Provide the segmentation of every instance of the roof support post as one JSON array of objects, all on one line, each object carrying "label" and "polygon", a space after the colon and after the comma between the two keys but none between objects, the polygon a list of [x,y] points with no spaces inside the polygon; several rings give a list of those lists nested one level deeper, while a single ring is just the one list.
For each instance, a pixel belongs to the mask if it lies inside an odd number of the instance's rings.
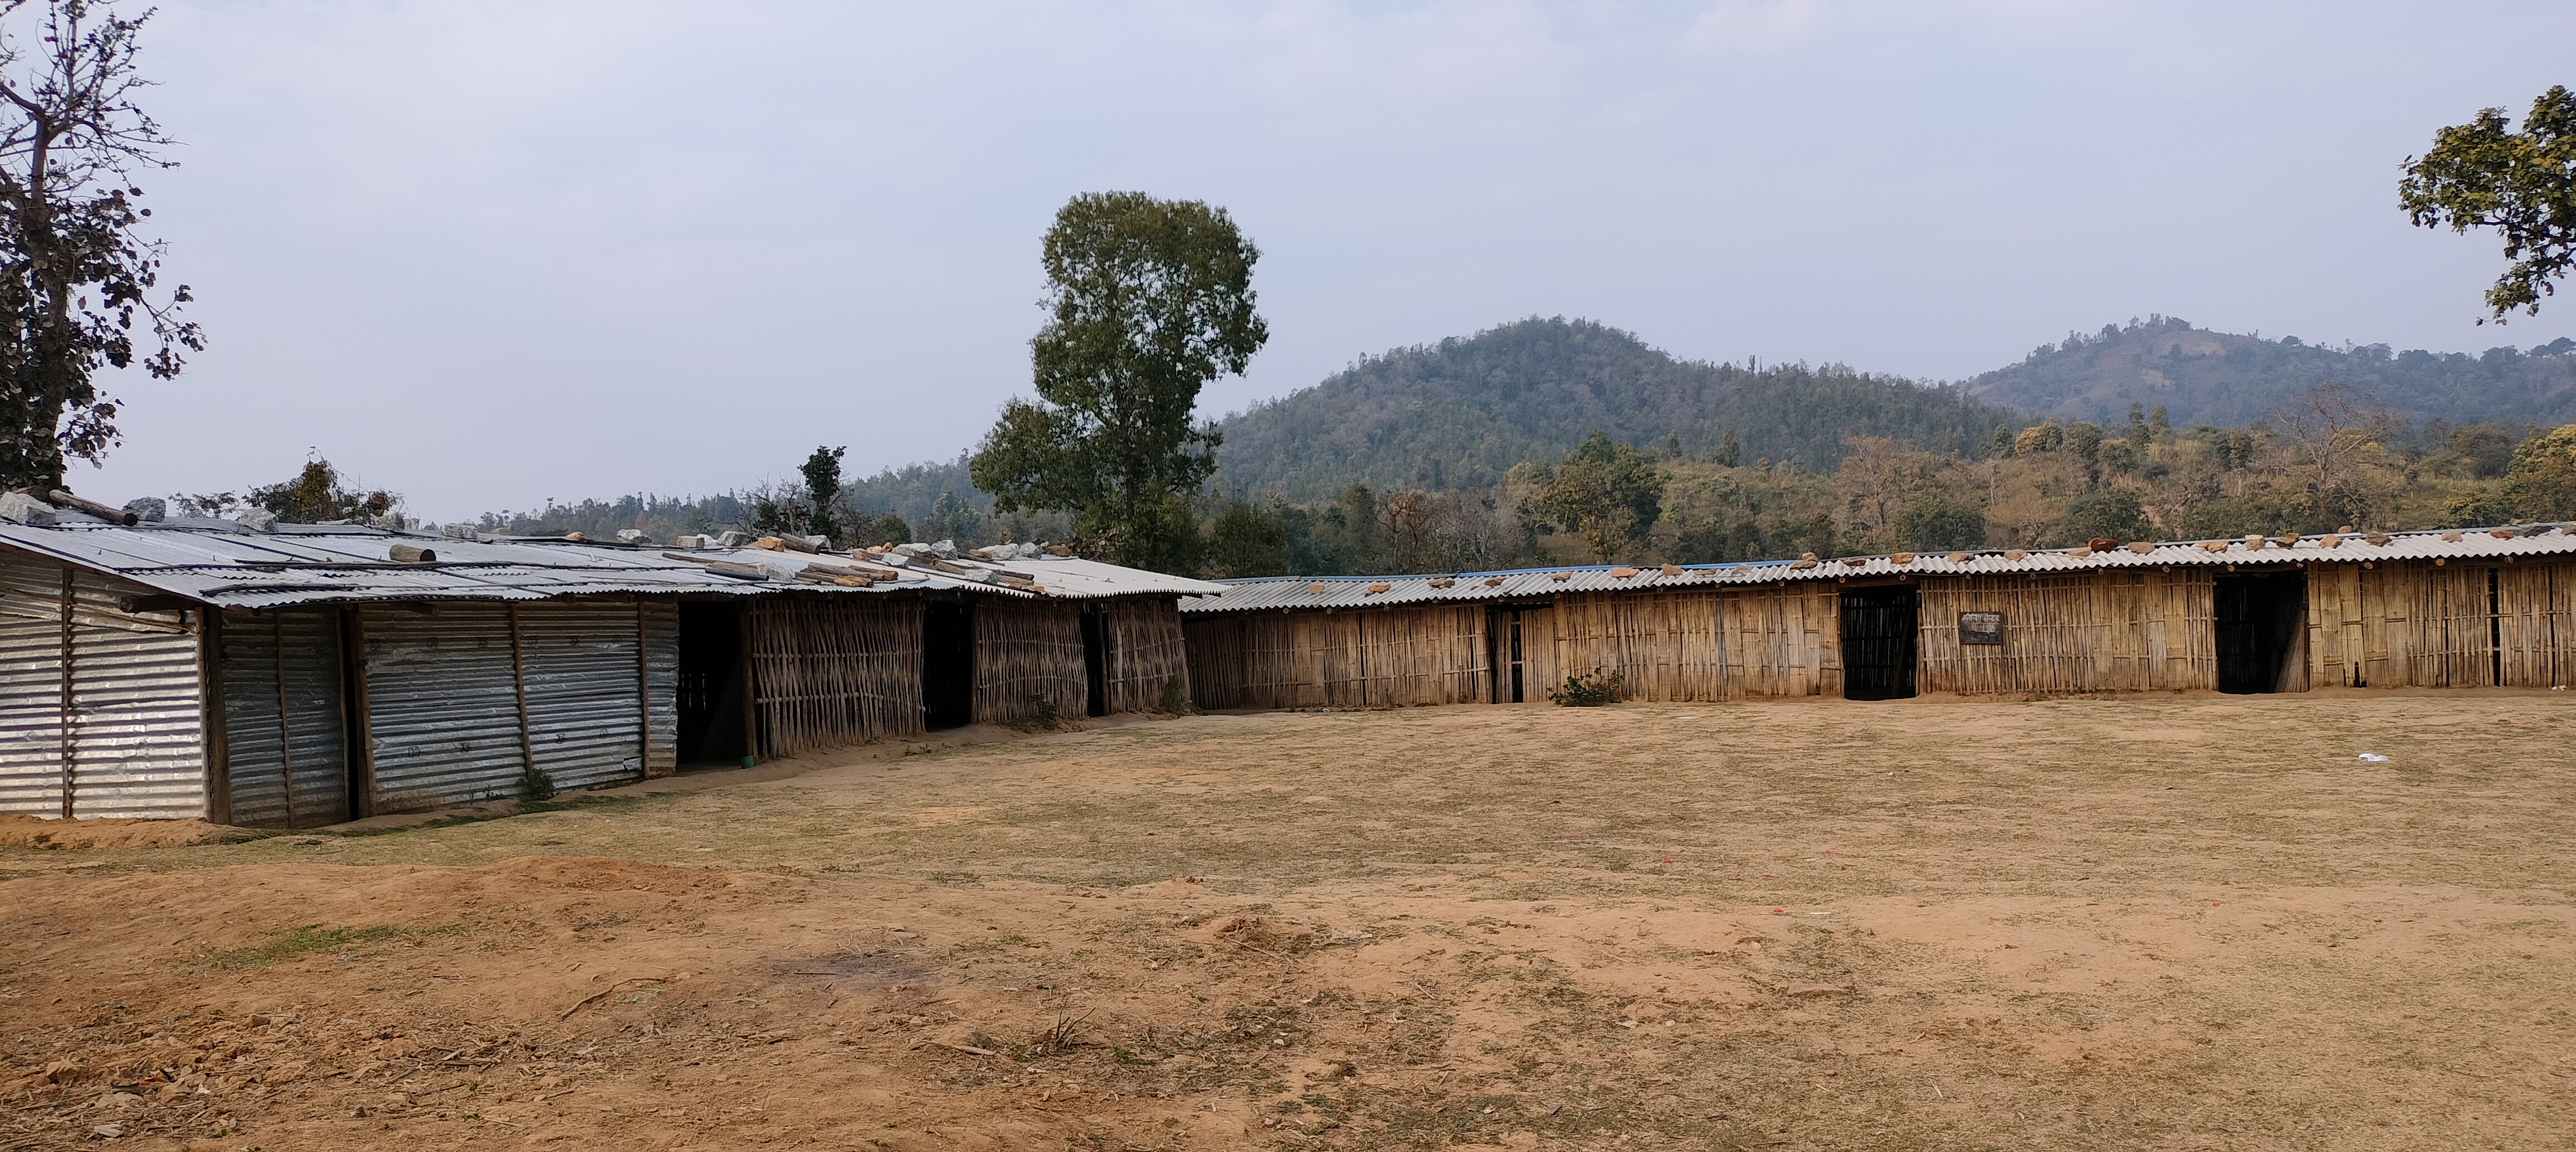
[{"label": "roof support post", "polygon": [[518,738],[523,760],[523,771],[531,776],[536,772],[527,700],[527,692],[524,668],[523,642],[518,605],[514,602],[505,605],[510,635],[514,678],[514,688],[518,725]]},{"label": "roof support post", "polygon": [[345,607],[340,616],[341,627],[336,630],[339,662],[344,680],[343,703],[347,733],[346,758],[353,819],[375,816],[376,785],[373,761],[372,706],[367,668],[367,648],[364,610]]},{"label": "roof support post", "polygon": [[642,596],[633,597],[636,619],[638,707],[639,778],[652,778],[653,770],[650,759],[651,704],[648,633],[645,601]]},{"label": "roof support post", "polygon": [[228,734],[225,712],[225,687],[222,675],[222,608],[203,604],[193,610],[198,620],[202,744],[206,767],[205,784],[207,789],[206,820],[223,826],[231,823]]},{"label": "roof support post", "polygon": [[60,762],[60,785],[61,817],[68,820],[74,817],[75,760],[74,753],[74,570],[67,564],[61,568],[60,597],[60,633],[58,663],[60,687],[58,739]]},{"label": "roof support post", "polygon": [[757,638],[764,634],[768,605],[757,599],[739,608],[739,643],[737,649],[737,674],[742,700],[743,747],[746,761],[756,762],[767,750],[762,746],[759,701],[756,681],[758,666],[754,650]]},{"label": "roof support post", "polygon": [[282,770],[281,787],[288,827],[297,827],[293,787],[292,729],[289,712],[289,699],[284,655],[285,649],[281,612],[272,611],[270,615],[272,627],[272,653],[275,666],[275,686]]}]

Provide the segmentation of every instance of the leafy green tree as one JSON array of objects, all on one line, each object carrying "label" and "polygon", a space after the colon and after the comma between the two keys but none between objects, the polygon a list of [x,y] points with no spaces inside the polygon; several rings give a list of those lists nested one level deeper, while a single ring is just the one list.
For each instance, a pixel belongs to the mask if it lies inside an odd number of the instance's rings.
[{"label": "leafy green tree", "polygon": [[2515,450],[2507,476],[2506,495],[2512,507],[2523,519],[2556,520],[2576,518],[2576,424],[2570,424],[2527,438]]},{"label": "leafy green tree", "polygon": [[880,543],[893,543],[897,544],[915,542],[915,537],[912,527],[901,515],[890,511],[874,519],[863,530],[863,539]]},{"label": "leafy green tree", "polygon": [[1367,484],[1352,484],[1343,488],[1319,518],[1319,542],[1335,559],[1340,570],[1369,573],[1383,572],[1389,563],[1385,524],[1380,515],[1381,501]]},{"label": "leafy green tree", "polygon": [[1742,461],[1742,450],[1734,430],[1730,428],[1725,433],[1713,457],[1713,462],[1721,467],[1732,468],[1740,466]]},{"label": "leafy green tree", "polygon": [[1538,506],[1541,513],[1562,530],[1581,536],[1592,555],[1606,561],[1618,548],[1642,543],[1659,516],[1667,481],[1634,447],[1613,443],[1604,431],[1596,429],[1558,465],[1541,487]]},{"label": "leafy green tree", "polygon": [[2112,486],[2072,499],[2068,506],[2068,526],[2071,536],[2079,541],[2101,537],[2123,542],[2152,538],[2155,534],[2154,525],[2144,511],[2138,491],[2125,486]]},{"label": "leafy green tree", "polygon": [[2515,438],[2511,429],[2500,423],[2489,422],[2460,427],[2452,431],[2442,449],[2456,459],[2457,466],[2475,479],[2491,479],[2506,475],[2515,457]]},{"label": "leafy green tree", "polygon": [[1981,548],[1985,543],[1986,523],[1984,509],[1961,493],[1926,488],[1907,496],[1890,522],[1889,531],[1894,547],[1922,551]]},{"label": "leafy green tree", "polygon": [[2494,228],[2502,237],[2509,268],[2484,295],[2492,318],[2503,324],[2515,308],[2536,316],[2542,295],[2554,295],[2554,283],[2576,265],[2576,93],[2555,85],[2535,100],[2518,133],[2510,128],[2503,108],[2484,108],[2470,123],[2439,129],[2433,145],[2421,159],[2408,157],[2399,187],[2400,203],[2414,225],[2429,228],[2447,226],[2464,235],[2471,227]]},{"label": "leafy green tree", "polygon": [[934,503],[931,513],[923,523],[922,532],[929,541],[952,540],[963,546],[973,547],[981,540],[984,530],[984,518],[971,504],[959,499],[952,493],[943,492]]},{"label": "leafy green tree", "polygon": [[1079,195],[1060,210],[1042,245],[1051,318],[1032,341],[1037,403],[1012,399],[969,463],[974,484],[996,497],[996,510],[1065,509],[1078,513],[1077,528],[1119,563],[1177,571],[1195,570],[1199,542],[1191,500],[1214,469],[1219,434],[1191,419],[1201,387],[1222,374],[1241,374],[1268,336],[1249,279],[1259,254],[1223,210],[1197,201],[1162,201],[1138,192]]},{"label": "leafy green tree", "polygon": [[810,503],[810,510],[805,518],[806,534],[826,536],[838,540],[843,533],[833,506],[838,502],[841,490],[841,462],[847,447],[818,447],[799,468]]},{"label": "leafy green tree", "polygon": [[2077,462],[2084,472],[2086,486],[2090,488],[2100,482],[2101,448],[2104,441],[2104,430],[2095,424],[2079,421],[2067,428],[2063,438],[2063,447]]},{"label": "leafy green tree", "polygon": [[[0,220],[0,487],[60,487],[67,457],[97,461],[118,441],[116,400],[98,391],[93,373],[140,364],[155,378],[175,378],[184,366],[180,352],[203,350],[202,332],[178,312],[192,298],[188,286],[158,292],[163,246],[136,231],[150,210],[137,207],[136,171],[174,167],[158,151],[172,142],[134,100],[147,83],[137,73],[138,34],[152,13],[126,18],[86,0],[18,0],[0,7],[0,20],[33,24],[20,35],[0,40]],[[138,344],[138,332],[157,347]]]},{"label": "leafy green tree", "polygon": [[1289,560],[1290,524],[1284,503],[1262,505],[1237,496],[1211,520],[1207,564],[1212,575],[1225,579],[1290,574]]}]

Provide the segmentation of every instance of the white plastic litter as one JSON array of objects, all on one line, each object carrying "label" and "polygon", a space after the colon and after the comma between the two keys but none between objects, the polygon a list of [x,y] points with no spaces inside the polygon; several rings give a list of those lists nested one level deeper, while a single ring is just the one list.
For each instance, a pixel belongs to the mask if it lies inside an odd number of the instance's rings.
[{"label": "white plastic litter", "polygon": [[2364,762],[2385,762],[2389,760],[2388,756],[2372,752],[2365,751],[2358,755],[2357,760]]}]

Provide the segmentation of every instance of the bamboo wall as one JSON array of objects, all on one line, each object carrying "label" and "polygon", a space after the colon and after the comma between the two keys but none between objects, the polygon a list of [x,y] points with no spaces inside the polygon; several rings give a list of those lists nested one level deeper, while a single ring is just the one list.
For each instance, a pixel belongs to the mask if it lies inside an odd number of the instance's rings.
[{"label": "bamboo wall", "polygon": [[[1984,576],[1924,581],[1920,592],[1917,690],[1923,692],[1968,694],[2089,692],[2214,689],[2218,683],[2211,567],[2187,567],[2168,571],[2131,569],[2067,574]],[[1964,612],[1999,612],[2004,617],[2004,644],[1997,646],[1959,644],[1958,621]]]},{"label": "bamboo wall", "polygon": [[2576,566],[2565,563],[2453,564],[2407,561],[2373,566],[2339,565],[2312,569],[2309,584],[2309,674],[2317,685],[2356,687],[2550,687],[2566,685],[2576,673]]},{"label": "bamboo wall", "polygon": [[1484,605],[1442,606],[1324,612],[1262,613],[1186,620],[1191,680],[1203,707],[1273,709],[1332,707],[1355,708],[1481,702],[1491,700]]},{"label": "bamboo wall", "polygon": [[1176,598],[1109,601],[1098,606],[1104,650],[1104,676],[1108,713],[1157,711],[1163,707],[1167,682],[1177,680],[1183,702],[1192,699],[1187,649]]},{"label": "bamboo wall", "polygon": [[[2218,679],[2213,565],[1925,579],[1920,582],[1917,691],[1972,695],[2215,690]],[[2307,567],[2307,628],[2292,645],[2280,690],[2295,692],[2315,687],[2552,687],[2576,681],[2576,562],[2315,564]],[[1838,582],[1814,581],[1751,588],[1563,595],[1549,608],[1522,608],[1526,700],[1543,700],[1566,674],[1601,669],[1622,672],[1631,699],[1678,702],[1841,694]],[[1493,700],[1485,606],[1472,604],[1361,610],[1272,612],[1188,618],[1190,660],[1202,704],[1230,708],[1362,707]],[[1963,612],[1999,612],[2005,619],[2004,645],[1960,645],[1957,626]]]},{"label": "bamboo wall", "polygon": [[1058,602],[1024,603],[996,599],[976,602],[973,611],[976,640],[974,716],[978,722],[1007,723],[1037,717],[1042,711],[1041,700],[1063,718],[1085,716],[1088,687],[1079,605]]},{"label": "bamboo wall", "polygon": [[1525,699],[1539,700],[1562,683],[1561,676],[1601,669],[1621,672],[1629,699],[1683,702],[1790,696],[1840,695],[1839,600],[1835,584],[1799,583],[1740,589],[1637,593],[1595,592],[1560,596],[1553,615],[1555,680],[1526,684]]},{"label": "bamboo wall", "polygon": [[918,600],[888,597],[790,593],[757,597],[745,606],[744,631],[751,658],[760,755],[771,756],[858,743],[922,731],[922,606]]},{"label": "bamboo wall", "polygon": [[[1570,672],[1620,671],[1634,700],[1693,701],[1762,696],[1839,694],[1838,601],[1831,587],[1784,585],[1758,589],[1639,594],[1595,593],[1561,596],[1552,607],[1521,607],[1525,701],[1542,701]],[[1225,708],[1383,707],[1494,701],[1498,649],[1508,659],[1507,636],[1488,636],[1488,607],[1474,603],[1374,609],[1264,613],[1188,619],[1191,669],[1204,706]]]}]

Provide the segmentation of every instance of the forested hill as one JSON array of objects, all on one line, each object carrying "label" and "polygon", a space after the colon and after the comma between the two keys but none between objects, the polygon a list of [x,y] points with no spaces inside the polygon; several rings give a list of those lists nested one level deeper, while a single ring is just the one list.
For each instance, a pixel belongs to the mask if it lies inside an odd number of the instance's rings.
[{"label": "forested hill", "polygon": [[1732,431],[1746,463],[1765,457],[1827,472],[1841,459],[1846,435],[1886,435],[1934,452],[1964,451],[1991,438],[1997,425],[2028,423],[2002,408],[1966,400],[1959,392],[1841,368],[1762,367],[1679,361],[1622,331],[1589,321],[1533,318],[1479,333],[1371,357],[1316,385],[1222,420],[1219,484],[1256,495],[1276,492],[1300,502],[1324,497],[1355,481],[1385,490],[1489,487],[1516,463],[1560,458],[1596,427],[1622,442],[1662,446],[1677,438],[1682,454],[1707,455]]},{"label": "forested hill", "polygon": [[2256,421],[2297,393],[2327,381],[2374,393],[2380,403],[2411,422],[2438,418],[2457,424],[2536,421],[2545,426],[2576,421],[2576,340],[2562,339],[2524,351],[2505,345],[2478,355],[2392,350],[2386,345],[2328,347],[2286,337],[2275,340],[2196,329],[2180,319],[2157,317],[2041,346],[2020,363],[1982,374],[1966,385],[1975,399],[2044,416],[2109,423],[2124,422],[2131,403],[2166,406],[2172,424],[2236,425]]}]

